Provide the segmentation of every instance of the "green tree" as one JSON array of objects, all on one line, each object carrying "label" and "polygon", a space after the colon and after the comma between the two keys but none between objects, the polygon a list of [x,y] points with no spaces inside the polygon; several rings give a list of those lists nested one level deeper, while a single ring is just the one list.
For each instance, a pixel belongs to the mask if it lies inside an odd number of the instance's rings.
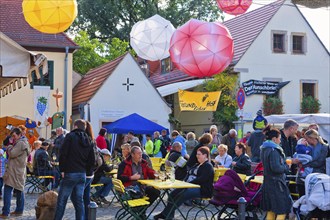
[{"label": "green tree", "polygon": [[235,96],[237,87],[237,80],[238,78],[236,74],[231,74],[225,72],[215,75],[213,80],[207,80],[204,87],[207,91],[221,91],[221,94],[217,109],[213,114],[213,122],[217,124],[220,123],[223,127],[222,131],[227,131],[233,127],[233,121],[236,121],[238,119],[235,114],[237,107]]},{"label": "green tree", "polygon": [[77,34],[74,40],[80,47],[80,49],[73,54],[73,70],[81,74],[86,74],[89,70],[98,66],[108,61],[109,60],[102,56],[106,51],[106,46],[103,42],[102,44],[98,39],[90,39],[89,35],[84,31],[80,31],[78,35]]},{"label": "green tree", "polygon": [[70,31],[76,33],[82,30],[87,30],[88,34],[93,38],[97,38],[103,41],[116,37],[128,41],[130,32],[133,25],[139,21],[143,20],[157,14],[171,21],[174,26],[177,27],[183,24],[192,18],[203,20],[212,21],[218,20],[222,14],[215,1],[205,0],[78,0],[78,6],[79,14],[73,25],[71,27]]},{"label": "green tree", "polygon": [[73,67],[74,71],[82,74],[86,74],[90,69],[97,67],[101,65],[122,55],[128,51],[133,55],[135,54],[133,50],[129,49],[129,43],[121,40],[117,38],[113,38],[111,41],[101,42],[98,38],[91,39],[87,32],[83,31],[80,31],[73,40],[81,47],[78,51],[74,53],[73,58]]}]

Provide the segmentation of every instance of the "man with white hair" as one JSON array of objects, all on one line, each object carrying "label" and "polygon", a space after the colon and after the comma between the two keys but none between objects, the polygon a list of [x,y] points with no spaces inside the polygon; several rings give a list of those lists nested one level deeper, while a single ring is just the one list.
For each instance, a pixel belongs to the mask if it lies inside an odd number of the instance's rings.
[{"label": "man with white hair", "polygon": [[230,156],[234,157],[235,155],[235,149],[234,151],[237,141],[237,131],[234,129],[230,129],[228,133],[222,137],[221,144],[224,144],[228,146],[228,152],[227,152]]},{"label": "man with white hair", "polygon": [[55,140],[54,141],[54,145],[52,153],[51,157],[55,155],[57,159],[55,160],[58,161],[60,149],[64,141],[65,135],[64,136],[64,131],[62,127],[58,127],[57,129],[56,127],[56,132],[57,136]]}]

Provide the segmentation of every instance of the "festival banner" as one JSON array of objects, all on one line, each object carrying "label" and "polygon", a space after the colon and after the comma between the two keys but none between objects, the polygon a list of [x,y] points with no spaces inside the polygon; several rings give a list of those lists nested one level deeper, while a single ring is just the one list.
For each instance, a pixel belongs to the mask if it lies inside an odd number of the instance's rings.
[{"label": "festival banner", "polygon": [[274,94],[279,91],[279,90],[290,82],[291,81],[279,82],[262,81],[256,80],[248,80],[250,81],[243,82],[242,85],[244,89],[244,91],[246,95],[247,96],[255,94],[260,94],[269,95]]},{"label": "festival banner", "polygon": [[211,92],[193,92],[181,90],[179,89],[178,93],[179,97],[180,110],[183,111],[216,111],[220,96],[221,95],[221,91]]},{"label": "festival banner", "polygon": [[50,87],[48,86],[35,86],[33,87],[34,93],[34,109],[35,121],[41,123],[39,127],[43,127],[45,126],[44,123],[45,121],[48,117],[49,103],[50,91]]}]

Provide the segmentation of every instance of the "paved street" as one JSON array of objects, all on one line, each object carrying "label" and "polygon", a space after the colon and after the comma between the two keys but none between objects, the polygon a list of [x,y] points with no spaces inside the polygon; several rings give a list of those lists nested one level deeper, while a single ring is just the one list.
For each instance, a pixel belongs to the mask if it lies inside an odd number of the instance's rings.
[{"label": "paved street", "polygon": [[[35,219],[35,207],[37,199],[39,195],[39,194],[35,193],[33,194],[25,194],[25,208],[24,215],[21,217],[11,218],[9,219],[30,220]],[[118,202],[114,202],[110,207],[102,208],[98,208],[97,211],[97,219],[100,220],[104,220],[115,219],[115,215],[118,210],[119,210],[120,205]],[[63,219],[70,220],[74,219],[75,218],[73,205],[72,204],[70,200],[69,199],[68,205],[67,203],[65,214]],[[149,219],[152,219],[153,215],[157,214],[162,210],[164,206],[160,204],[159,206],[154,212]],[[180,208],[184,214],[191,208],[183,204]],[[13,198],[12,201],[11,211],[14,211],[16,200],[17,199]],[[188,219],[192,219],[195,215],[196,211],[192,211],[190,215],[189,213],[190,218]],[[206,219],[203,215],[204,214],[200,214],[198,218],[199,219],[201,220]],[[180,213],[176,212],[176,219],[182,219],[179,214]],[[107,199],[110,200],[112,197],[112,193]],[[1,206],[2,208],[3,202],[4,201],[0,201]],[[214,206],[211,210],[215,210]]]}]

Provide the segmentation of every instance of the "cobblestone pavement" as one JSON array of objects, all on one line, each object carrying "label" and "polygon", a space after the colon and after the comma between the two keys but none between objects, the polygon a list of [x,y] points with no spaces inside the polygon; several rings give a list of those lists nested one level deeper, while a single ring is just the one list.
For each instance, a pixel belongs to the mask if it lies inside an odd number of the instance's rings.
[{"label": "cobblestone pavement", "polygon": [[[10,217],[10,219],[25,220],[31,220],[36,219],[35,214],[35,206],[37,202],[38,196],[41,194],[37,193],[25,193],[25,205],[24,212],[23,216],[19,217]],[[121,206],[119,202],[115,201],[108,207],[97,207],[97,220],[110,220],[114,219],[117,212]],[[75,219],[75,213],[73,205],[70,199],[69,199],[66,207],[65,214],[63,219],[69,220]],[[148,219],[153,219],[153,216],[157,214],[163,210],[164,206],[161,202]],[[186,215],[191,206],[187,206],[183,204],[180,208],[181,212]],[[194,219],[195,216],[198,209],[196,208],[189,212],[189,216],[188,219]],[[16,199],[17,198],[13,197],[11,203],[11,211],[14,211],[16,204]],[[206,219],[205,215],[201,212],[196,219],[200,220],[204,220]],[[178,211],[176,211],[175,220],[181,220],[182,218]],[[218,210],[212,205],[209,205],[209,209],[214,213]],[[111,192],[110,195],[105,199],[110,200],[113,198],[113,194]],[[211,219],[212,214],[207,211],[208,219]],[[148,215],[153,207],[152,205],[147,211]],[[0,200],[0,207],[3,207],[3,202],[4,201]],[[260,219],[263,219],[262,213],[258,213],[260,214]],[[164,200],[167,201],[167,199]]]},{"label": "cobblestone pavement", "polygon": [[[25,194],[25,207],[23,216],[19,217],[10,217],[10,219],[25,220],[29,220],[36,219],[35,214],[35,207],[37,199],[40,194],[36,193],[31,194]],[[114,202],[108,207],[101,208],[101,207],[97,208],[97,220],[108,220],[115,219],[115,215],[121,206],[118,202]],[[75,215],[73,206],[70,199],[65,209],[65,214],[63,219],[68,220],[75,219]],[[159,205],[149,218],[149,219],[153,219],[153,216],[159,213],[164,207],[161,203]],[[185,215],[191,207],[185,205],[181,205],[180,209]],[[13,197],[11,205],[11,211],[14,211],[16,204],[16,199]],[[193,219],[197,211],[191,211],[188,219]],[[182,219],[178,211],[176,211],[175,219]],[[201,212],[197,219],[202,220],[206,219]],[[0,207],[4,206],[3,205],[3,201],[1,199],[0,203]],[[112,194],[106,198],[109,200],[112,198]],[[217,210],[212,206],[210,206],[213,211]],[[208,213],[209,219],[212,215]],[[148,209],[147,213],[150,211]]]}]

